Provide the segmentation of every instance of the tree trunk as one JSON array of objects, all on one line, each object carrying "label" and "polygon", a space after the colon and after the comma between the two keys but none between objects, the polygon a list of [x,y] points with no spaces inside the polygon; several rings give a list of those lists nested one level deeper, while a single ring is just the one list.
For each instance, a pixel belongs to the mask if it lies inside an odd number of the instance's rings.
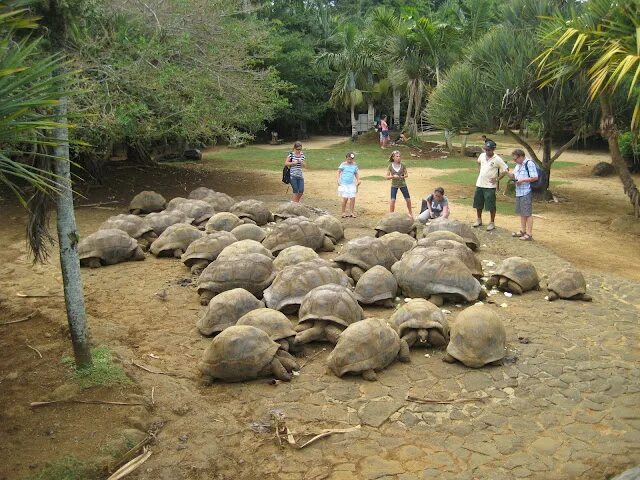
[{"label": "tree trunk", "polygon": [[[59,144],[54,148],[55,162],[55,172],[61,185],[62,189],[57,202],[57,226],[61,266],[64,290],[65,304],[76,364],[78,368],[88,367],[92,363],[87,332],[85,306],[77,245],[79,238],[76,227],[73,202],[73,195],[70,168],[68,134],[67,126],[54,129],[53,135]],[[55,108],[56,121],[62,125],[66,125],[67,119],[67,99],[63,97]]]},{"label": "tree trunk", "polygon": [[414,101],[415,89],[413,83],[409,83],[407,109],[405,119],[405,129],[408,129],[412,116],[412,110]]},{"label": "tree trunk", "polygon": [[436,88],[441,82],[440,75],[440,71],[439,66],[437,63],[435,66],[436,85]]},{"label": "tree trunk", "polygon": [[400,118],[401,98],[401,94],[398,88],[394,86],[393,89],[393,124],[395,128],[400,128]]},{"label": "tree trunk", "polygon": [[355,115],[355,106],[352,102],[350,107],[351,119],[351,130],[352,140],[355,140],[357,137],[357,123]]},{"label": "tree trunk", "polygon": [[607,139],[611,156],[612,162],[617,171],[623,186],[624,193],[628,196],[636,218],[640,218],[640,192],[635,184],[627,165],[621,154],[618,142],[618,133],[615,124],[611,99],[608,93],[603,93],[600,98],[601,111],[602,115],[601,122],[601,134]]},{"label": "tree trunk", "polygon": [[468,134],[462,134],[461,145],[461,154],[464,156],[466,156],[466,147],[468,139]]},{"label": "tree trunk", "polygon": [[375,114],[375,110],[374,106],[370,101],[368,104],[368,117],[367,119],[368,125],[367,125],[369,130],[373,129],[375,123],[374,120]]}]

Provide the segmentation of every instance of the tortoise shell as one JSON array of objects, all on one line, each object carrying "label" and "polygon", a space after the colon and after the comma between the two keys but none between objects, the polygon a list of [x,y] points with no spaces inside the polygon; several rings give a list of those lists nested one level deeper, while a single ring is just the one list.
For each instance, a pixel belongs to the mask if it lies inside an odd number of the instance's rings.
[{"label": "tortoise shell", "polygon": [[398,333],[401,338],[407,331],[414,329],[437,329],[447,342],[449,338],[449,325],[445,315],[436,305],[422,298],[411,299],[411,300],[400,307],[391,317],[389,323]]},{"label": "tortoise shell", "polygon": [[459,235],[453,232],[446,230],[436,230],[438,231],[433,231],[425,235],[422,239],[418,240],[417,245],[422,246],[432,246],[436,241],[443,240],[450,240],[455,241],[462,244],[466,244],[465,240]]},{"label": "tortoise shell", "polygon": [[581,272],[572,268],[566,268],[553,275],[552,280],[548,285],[548,290],[556,293],[561,298],[568,299],[578,295],[585,294],[587,289],[585,278]]},{"label": "tortoise shell", "polygon": [[334,243],[336,243],[344,238],[344,229],[339,219],[331,215],[326,214],[317,217],[313,220],[328,237],[331,238]]},{"label": "tortoise shell", "polygon": [[289,339],[297,334],[293,329],[291,322],[282,312],[267,308],[258,308],[247,313],[238,320],[237,325],[250,325],[265,331],[271,339],[277,342],[280,340]]},{"label": "tortoise shell", "polygon": [[506,340],[506,332],[502,323],[493,310],[484,305],[475,305],[467,308],[458,314],[450,329],[450,341],[447,349],[447,353],[469,367],[478,368],[501,359],[505,356]]},{"label": "tortoise shell", "polygon": [[184,264],[188,267],[192,266],[195,260],[207,260],[210,262],[215,260],[224,248],[236,242],[236,238],[229,232],[221,231],[206,235],[192,242],[187,248],[181,259]]},{"label": "tortoise shell", "polygon": [[430,242],[428,247],[420,245],[420,241],[408,254],[418,254],[428,257],[438,257],[444,255],[449,255],[454,256],[461,260],[469,269],[474,277],[479,278],[483,277],[482,265],[480,261],[476,256],[473,251],[464,244],[451,240],[438,240],[434,242]]},{"label": "tortoise shell", "polygon": [[342,270],[332,267],[330,263],[320,258],[285,267],[277,273],[271,285],[264,292],[265,301],[268,307],[278,310],[297,310],[306,294],[316,287],[328,284],[336,284],[348,287],[351,283],[349,278]]},{"label": "tortoise shell", "polygon": [[325,236],[319,227],[307,218],[303,217],[290,217],[276,224],[272,230],[267,235],[262,244],[276,256],[283,250],[294,245],[299,245],[307,247],[317,251],[323,247]]},{"label": "tortoise shell", "polygon": [[151,253],[157,256],[161,256],[172,255],[174,250],[179,249],[186,251],[189,245],[206,234],[192,225],[180,223],[169,226],[151,245],[150,248]]},{"label": "tortoise shell", "polygon": [[234,256],[252,253],[256,253],[264,256],[273,261],[273,256],[267,248],[260,243],[253,240],[246,240],[238,241],[228,246],[219,254],[219,258],[224,258],[230,256]]},{"label": "tortoise shell", "polygon": [[201,334],[207,336],[215,335],[227,328],[236,324],[239,319],[249,312],[264,307],[264,303],[246,290],[241,288],[235,288],[221,293],[213,298],[209,303],[204,315],[197,321],[196,325]]},{"label": "tortoise shell", "polygon": [[217,259],[207,266],[201,274],[198,280],[198,294],[206,290],[215,293],[219,293],[236,288],[243,288],[258,298],[262,298],[264,289],[272,283],[274,277],[272,260],[266,256],[258,253],[244,253],[246,254],[229,255],[223,258],[219,255]]},{"label": "tortoise shell", "polygon": [[131,201],[129,207],[129,212],[148,213],[155,212],[159,212],[165,209],[167,203],[165,197],[154,191],[142,191],[135,196]]},{"label": "tortoise shell", "polygon": [[317,252],[308,247],[298,245],[294,245],[281,250],[274,262],[274,269],[281,270],[288,266],[319,258]]},{"label": "tortoise shell", "polygon": [[78,253],[81,264],[84,266],[86,260],[93,258],[98,258],[103,265],[111,265],[133,259],[138,253],[139,247],[138,243],[125,232],[118,229],[104,229],[97,231],[81,240],[78,244]]},{"label": "tortoise shell", "polygon": [[154,229],[145,218],[140,217],[136,215],[126,214],[118,214],[120,215],[112,216],[100,225],[99,230],[112,229],[122,230],[130,236],[135,239],[139,238],[148,233],[154,233]]},{"label": "tortoise shell", "polygon": [[384,243],[389,249],[397,260],[401,259],[403,254],[413,248],[416,244],[415,238],[407,234],[394,231],[380,237],[380,241]]},{"label": "tortoise shell", "polygon": [[478,249],[479,245],[478,239],[471,226],[468,225],[457,220],[445,219],[436,219],[424,227],[423,232],[423,237],[427,237],[427,235],[433,232],[445,230],[446,231],[452,232],[463,238],[468,247],[475,251]]},{"label": "tortoise shell", "polygon": [[237,226],[242,224],[242,220],[235,215],[229,212],[220,212],[213,215],[207,222],[205,228],[205,232],[210,233],[216,231],[226,231],[230,232]]},{"label": "tortoise shell", "polygon": [[397,296],[398,286],[397,281],[391,272],[382,266],[374,266],[363,274],[356,284],[355,291],[355,295],[358,301],[363,304],[371,304],[388,299],[393,299]]},{"label": "tortoise shell", "polygon": [[359,267],[366,271],[376,265],[380,265],[388,269],[396,262],[396,258],[391,251],[380,239],[372,237],[360,237],[349,241],[345,244],[340,253],[335,259],[337,263],[345,266],[354,265]]},{"label": "tortoise shell", "polygon": [[502,261],[492,276],[493,277],[504,277],[517,283],[521,288],[523,292],[536,288],[539,284],[539,278],[535,267],[531,261],[522,257],[511,257]]},{"label": "tortoise shell", "polygon": [[476,301],[480,294],[481,286],[477,279],[473,277],[472,273],[461,260],[454,256],[433,257],[426,255],[421,255],[419,251],[405,254],[402,259],[392,267],[392,271],[404,296],[426,298],[432,295],[457,295],[468,301]]},{"label": "tortoise shell", "polygon": [[297,217],[305,217],[310,219],[315,216],[315,215],[312,209],[301,203],[297,202],[286,202],[279,205],[274,212],[273,216],[276,221],[283,220],[288,218]]},{"label": "tortoise shell", "polygon": [[412,217],[406,214],[398,212],[391,212],[384,216],[380,222],[374,227],[376,231],[376,237],[380,237],[392,232],[397,232],[411,235],[411,236],[415,237],[417,228]]},{"label": "tortoise shell", "polygon": [[376,318],[368,318],[350,325],[341,334],[335,347],[328,358],[328,365],[332,372],[339,377],[349,372],[354,373],[359,373],[369,369],[378,370],[383,369],[396,359],[400,350],[400,338],[395,330],[384,320]]},{"label": "tortoise shell", "polygon": [[266,204],[261,201],[251,199],[239,202],[233,205],[230,209],[231,213],[233,213],[243,220],[248,220],[260,226],[264,225],[269,222],[272,221],[273,217]]},{"label": "tortoise shell", "polygon": [[364,311],[360,306],[353,292],[345,286],[334,284],[328,284],[315,287],[305,295],[300,306],[299,313],[299,324],[314,322],[318,320],[331,322],[346,327],[351,324],[361,320],[364,316]]},{"label": "tortoise shell", "polygon": [[144,217],[145,221],[151,226],[156,235],[162,234],[169,226],[180,223],[191,224],[194,219],[188,217],[181,211],[178,210],[166,211],[151,213]]},{"label": "tortoise shell", "polygon": [[211,377],[228,381],[240,381],[258,378],[275,356],[280,346],[272,340],[264,331],[252,326],[244,325],[229,327],[216,336],[205,350],[199,368],[202,373]]},{"label": "tortoise shell", "polygon": [[193,223],[197,225],[207,221],[212,216],[215,214],[214,208],[207,202],[201,200],[187,199],[178,197],[171,200],[167,205],[167,210],[178,210],[183,212],[186,216],[194,219]]},{"label": "tortoise shell", "polygon": [[254,224],[252,223],[239,225],[230,231],[239,241],[244,240],[253,240],[257,242],[262,242],[268,233],[262,228]]}]

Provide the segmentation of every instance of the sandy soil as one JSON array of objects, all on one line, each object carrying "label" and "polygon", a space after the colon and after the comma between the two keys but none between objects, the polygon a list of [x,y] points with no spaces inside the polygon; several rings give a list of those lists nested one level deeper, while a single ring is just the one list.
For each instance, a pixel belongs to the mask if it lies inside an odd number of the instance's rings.
[{"label": "sandy soil", "polygon": [[[326,354],[319,345],[306,352],[310,364],[296,381],[276,387],[263,382],[207,388],[199,384],[195,365],[208,342],[193,327],[202,312],[189,271],[176,260],[148,258],[143,262],[127,263],[102,269],[83,271],[92,342],[109,345],[122,361],[135,386],[81,391],[70,382],[60,357],[70,354],[58,261],[33,267],[26,256],[23,237],[25,219],[21,209],[5,200],[0,235],[6,247],[0,251],[0,322],[12,321],[37,311],[30,320],[0,327],[0,426],[0,479],[15,479],[37,471],[46,463],[69,453],[108,467],[126,450],[116,440],[145,431],[159,432],[152,460],[130,478],[158,479],[199,478],[304,478],[295,464],[305,467],[305,478],[327,478],[325,465],[345,463],[368,450],[394,448],[397,438],[431,452],[443,448],[446,436],[427,442],[420,431],[398,431],[395,421],[381,430],[369,427],[361,434],[339,438],[316,449],[305,450],[305,456],[278,448],[271,437],[253,433],[247,425],[260,420],[272,408],[286,406],[287,417],[300,429],[311,431],[353,425],[360,410],[370,399],[397,402],[411,385],[428,395],[431,387],[444,396],[457,392],[447,375],[467,376],[464,369],[432,362],[417,352],[412,361],[431,377],[407,384],[405,366],[397,365],[385,373],[380,386],[357,380],[345,382],[326,375],[323,365]],[[590,165],[607,158],[602,154],[570,153],[561,158],[581,163],[579,167],[555,171],[554,178],[571,182],[556,188],[562,202],[536,205],[535,244],[520,245],[507,234],[518,227],[517,216],[499,216],[497,232],[480,234],[486,246],[480,258],[494,260],[521,252],[533,255],[545,276],[567,262],[584,270],[591,278],[621,278],[640,281],[640,245],[636,236],[610,231],[611,220],[630,211],[617,178],[590,178]],[[87,189],[81,204],[117,200],[119,204],[76,210],[81,235],[93,232],[104,219],[125,209],[129,198],[142,189],[156,189],[168,197],[183,196],[201,184],[241,198],[261,198],[273,207],[289,197],[276,172],[258,172],[247,176],[217,171],[211,165],[191,165],[161,168],[155,170],[123,169],[113,172],[103,187]],[[554,342],[556,330],[527,316],[532,309],[542,308],[546,315],[561,315],[566,322],[562,335],[571,336],[572,325],[589,313],[582,305],[570,304],[563,312],[542,302],[543,291],[515,300],[509,316],[503,315],[511,344],[522,331],[532,336],[543,329],[545,341]],[[347,239],[366,234],[387,209],[388,183],[371,181],[363,183],[357,202],[358,218],[345,220]],[[305,203],[339,213],[334,172],[309,171]],[[436,186],[433,178],[443,173],[427,166],[410,170],[409,187],[416,201]],[[29,409],[29,402],[73,397],[144,403],[140,406],[61,404],[40,409]],[[445,186],[456,218],[472,221],[474,212],[456,201],[471,196],[471,188]],[[589,333],[587,340],[573,340],[581,348],[609,348],[630,352],[635,336],[602,344]],[[594,469],[592,478],[600,478],[630,461],[617,458]],[[451,457],[450,472],[465,472],[466,460]],[[153,374],[132,365],[131,359],[149,368],[175,375]],[[613,301],[614,294],[602,292],[597,301]],[[523,431],[525,446],[536,437]],[[367,316],[390,314],[368,308]],[[524,326],[514,320],[520,315],[528,319]],[[389,460],[403,460],[397,453],[389,453]],[[383,174],[374,170],[362,172],[363,176]],[[166,290],[166,301],[154,294]],[[616,358],[629,359],[615,350]],[[499,415],[500,402],[492,404]],[[365,463],[357,470],[364,475]],[[363,396],[353,404],[346,401]],[[50,296],[24,297],[17,294]],[[614,297],[625,303],[624,295]]]}]

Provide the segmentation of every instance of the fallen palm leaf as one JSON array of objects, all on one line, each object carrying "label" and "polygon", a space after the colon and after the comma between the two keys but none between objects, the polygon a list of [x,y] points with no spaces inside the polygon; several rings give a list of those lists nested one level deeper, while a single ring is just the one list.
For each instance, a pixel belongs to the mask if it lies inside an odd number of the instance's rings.
[{"label": "fallen palm leaf", "polygon": [[22,322],[29,320],[39,313],[39,310],[35,310],[26,316],[18,319],[4,322],[0,323],[0,325],[7,325]]},{"label": "fallen palm leaf", "polygon": [[40,351],[36,348],[28,344],[25,344],[26,346],[34,351],[38,354],[40,358],[44,358],[43,357]]},{"label": "fallen palm leaf", "polygon": [[131,363],[141,369],[153,374],[159,374],[177,377],[180,378],[192,378],[187,376],[172,372],[168,372],[157,370],[150,368],[138,363],[134,360],[132,360]]},{"label": "fallen palm leaf", "polygon": [[321,348],[323,349],[317,352],[300,365],[300,370],[309,363],[317,357],[322,353],[326,351],[326,348]]},{"label": "fallen palm leaf", "polygon": [[324,430],[319,434],[318,434],[297,448],[302,449],[315,442],[321,439],[329,436],[335,434],[352,432],[360,429],[362,427],[358,424],[357,426],[345,429],[330,429]]},{"label": "fallen palm leaf", "polygon": [[411,401],[416,403],[429,404],[449,404],[469,402],[483,401],[483,398],[470,398],[448,399],[444,400],[436,399],[425,399],[408,395],[405,400]]},{"label": "fallen palm leaf", "polygon": [[63,297],[62,293],[50,294],[27,294],[20,292],[16,292],[16,296],[23,298],[38,298],[59,297]]},{"label": "fallen palm leaf", "polygon": [[150,450],[144,452],[140,455],[124,465],[110,476],[107,480],[118,480],[133,472],[138,468],[151,456],[152,452]]}]

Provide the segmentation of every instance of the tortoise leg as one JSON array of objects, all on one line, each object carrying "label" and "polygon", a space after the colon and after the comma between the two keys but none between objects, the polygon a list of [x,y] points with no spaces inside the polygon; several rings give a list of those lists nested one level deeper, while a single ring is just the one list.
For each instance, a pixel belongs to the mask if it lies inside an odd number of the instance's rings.
[{"label": "tortoise leg", "polygon": [[380,230],[376,230],[375,237],[378,238],[384,235],[384,233],[385,233],[387,232],[383,232]]},{"label": "tortoise leg", "polygon": [[151,241],[150,243],[145,237],[141,237],[137,239],[137,241],[139,246],[143,251],[144,252],[148,251],[150,246]]},{"label": "tortoise leg", "polygon": [[377,375],[373,369],[369,369],[362,372],[362,376],[365,380],[370,381],[374,381],[378,380]]},{"label": "tortoise leg", "polygon": [[549,301],[554,301],[560,298],[558,294],[557,293],[553,291],[549,291],[548,298]]},{"label": "tortoise leg", "polygon": [[97,268],[101,267],[101,263],[99,258],[96,257],[88,258],[86,263],[89,268]]},{"label": "tortoise leg", "polygon": [[202,383],[205,385],[212,385],[214,382],[214,377],[206,374],[205,373],[202,377]]},{"label": "tortoise leg", "polygon": [[139,245],[134,252],[133,251],[132,260],[139,261],[141,261],[145,259],[145,255],[143,250]]},{"label": "tortoise leg", "polygon": [[300,370],[300,367],[295,359],[292,355],[284,351],[280,350],[276,353],[276,357],[287,371]]},{"label": "tortoise leg", "polygon": [[323,325],[316,324],[312,327],[297,333],[294,340],[294,345],[298,346],[304,344],[309,343],[313,341],[318,341],[324,339],[324,330]]},{"label": "tortoise leg", "polygon": [[184,252],[184,250],[179,248],[178,248],[174,250],[173,251],[173,257],[180,259]]},{"label": "tortoise leg", "polygon": [[199,276],[209,263],[205,260],[196,260],[194,264],[192,265],[191,269],[191,273]]},{"label": "tortoise leg", "polygon": [[580,295],[576,295],[576,299],[585,301],[590,302],[593,300],[591,296],[587,294],[578,294]]},{"label": "tortoise leg", "polygon": [[130,213],[134,215],[140,215],[142,213],[140,209],[132,209],[134,210],[130,210]]},{"label": "tortoise leg", "polygon": [[444,336],[443,336],[441,332],[435,329],[430,329],[429,332],[429,344],[430,344],[434,347],[445,347],[448,343]]},{"label": "tortoise leg", "polygon": [[428,341],[428,337],[429,333],[427,329],[422,328],[417,330],[417,333],[420,343],[427,343]]},{"label": "tortoise leg", "polygon": [[393,308],[394,306],[394,304],[393,299],[387,299],[385,300],[380,302],[380,306],[384,307],[385,308]]},{"label": "tortoise leg", "polygon": [[356,283],[360,279],[365,272],[363,269],[357,266],[353,266],[351,269],[351,277]]},{"label": "tortoise leg", "polygon": [[410,349],[408,344],[405,340],[401,339],[400,342],[400,348],[398,356],[398,360],[399,360],[406,363],[411,361],[410,354]]},{"label": "tortoise leg", "polygon": [[333,344],[337,344],[339,336],[343,331],[344,330],[335,325],[326,325],[324,329],[325,333],[325,336],[328,341]]},{"label": "tortoise leg", "polygon": [[519,284],[511,280],[507,280],[507,288],[513,293],[518,295],[522,295],[523,291]]},{"label": "tortoise leg", "polygon": [[200,304],[204,306],[207,306],[212,298],[214,298],[215,294],[214,292],[207,290],[203,290],[200,294]]},{"label": "tortoise leg", "polygon": [[405,341],[409,347],[411,347],[415,344],[418,339],[418,332],[414,329],[410,330],[401,337],[401,339]]},{"label": "tortoise leg", "polygon": [[334,244],[329,237],[325,235],[323,240],[323,244],[321,248],[321,251],[330,252],[335,250],[335,246]]},{"label": "tortoise leg", "polygon": [[444,304],[444,300],[443,296],[439,295],[431,295],[428,300],[430,302],[439,307],[440,307]]},{"label": "tortoise leg", "polygon": [[449,354],[448,353],[444,353],[446,354],[442,357],[442,361],[448,363],[455,363],[456,361],[456,359]]},{"label": "tortoise leg", "polygon": [[291,381],[291,375],[286,369],[281,362],[278,357],[274,357],[269,365],[271,372],[278,380],[287,381]]},{"label": "tortoise leg", "polygon": [[487,297],[487,292],[483,289],[481,287],[478,297],[479,300],[485,300]]},{"label": "tortoise leg", "polygon": [[275,342],[278,343],[283,351],[289,351],[289,343],[287,339],[281,339]]}]

